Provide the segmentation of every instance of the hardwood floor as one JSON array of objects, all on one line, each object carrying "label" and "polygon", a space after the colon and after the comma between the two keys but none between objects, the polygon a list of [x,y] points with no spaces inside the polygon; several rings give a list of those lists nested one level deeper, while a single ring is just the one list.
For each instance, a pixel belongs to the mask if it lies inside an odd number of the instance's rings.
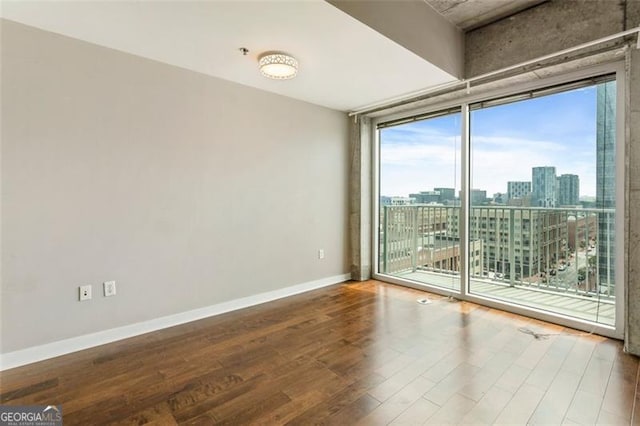
[{"label": "hardwood floor", "polygon": [[[405,424],[608,424],[617,425],[640,424],[640,402],[637,395],[638,358],[622,352],[622,343],[465,302],[450,302],[445,298],[374,281],[347,283],[148,334],[0,373],[0,402],[10,405],[41,404],[62,404],[65,425],[112,424],[337,424]],[[539,340],[518,330],[521,326],[550,336]],[[425,305],[416,303],[416,299],[427,295],[433,303]]]}]

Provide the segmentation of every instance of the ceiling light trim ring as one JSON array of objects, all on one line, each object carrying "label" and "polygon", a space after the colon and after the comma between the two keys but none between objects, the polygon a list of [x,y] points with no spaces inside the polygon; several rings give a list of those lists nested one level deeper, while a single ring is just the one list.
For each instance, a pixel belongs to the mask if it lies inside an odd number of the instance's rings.
[{"label": "ceiling light trim ring", "polygon": [[297,75],[298,69],[298,61],[293,56],[280,52],[269,52],[260,56],[259,61],[259,67],[262,74],[266,77],[278,80],[284,80],[293,78]]}]

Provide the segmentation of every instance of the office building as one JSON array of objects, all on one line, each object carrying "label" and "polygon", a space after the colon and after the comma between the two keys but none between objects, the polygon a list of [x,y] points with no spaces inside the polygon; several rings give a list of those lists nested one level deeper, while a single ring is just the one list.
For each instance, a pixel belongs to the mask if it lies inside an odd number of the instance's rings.
[{"label": "office building", "polygon": [[442,199],[440,192],[435,190],[433,191],[422,191],[418,193],[414,193],[408,194],[411,198],[415,199],[416,203],[420,204],[441,203]]},{"label": "office building", "polygon": [[579,204],[579,176],[572,174],[563,174],[558,177],[558,202],[559,206],[575,206]]},{"label": "office building", "polygon": [[440,195],[440,202],[446,204],[446,203],[455,201],[455,189],[453,188],[449,188],[437,187],[439,188],[434,188],[434,191],[438,192]]},{"label": "office building", "polygon": [[596,172],[596,209],[602,209],[603,212],[599,215],[598,226],[598,268],[599,285],[606,288],[615,286],[615,217],[613,212],[616,206],[616,178],[615,174],[616,142],[616,86],[612,81],[598,86],[597,91],[597,117],[596,138],[597,154],[596,159],[597,165]]},{"label": "office building", "polygon": [[519,199],[523,199],[531,195],[531,182],[527,181],[507,181],[507,200]]},{"label": "office building", "polygon": [[546,167],[534,167],[532,170],[532,201],[531,203],[533,207],[557,207],[557,186],[556,171],[555,167]]}]

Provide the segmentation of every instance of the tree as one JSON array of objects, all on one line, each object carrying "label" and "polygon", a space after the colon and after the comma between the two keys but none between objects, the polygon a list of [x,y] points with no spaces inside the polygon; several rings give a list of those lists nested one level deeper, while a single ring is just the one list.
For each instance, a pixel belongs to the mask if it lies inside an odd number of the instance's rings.
[{"label": "tree", "polygon": [[586,278],[586,267],[582,267],[578,269],[577,276],[579,282],[583,282]]}]

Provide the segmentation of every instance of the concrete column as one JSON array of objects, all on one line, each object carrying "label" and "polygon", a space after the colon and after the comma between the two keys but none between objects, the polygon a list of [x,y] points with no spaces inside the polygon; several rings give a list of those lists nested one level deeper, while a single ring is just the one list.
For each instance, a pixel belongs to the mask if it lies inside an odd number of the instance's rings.
[{"label": "concrete column", "polygon": [[357,121],[351,119],[350,128],[350,186],[349,190],[350,230],[350,248],[351,276],[353,280],[361,281],[370,279],[372,271],[371,264],[371,252],[372,240],[371,235],[372,173],[371,124],[369,119],[358,117]]},{"label": "concrete column", "polygon": [[627,266],[625,344],[625,349],[632,354],[640,355],[640,50],[633,48],[629,51],[627,66],[627,97],[626,125],[628,170],[627,218]]}]

